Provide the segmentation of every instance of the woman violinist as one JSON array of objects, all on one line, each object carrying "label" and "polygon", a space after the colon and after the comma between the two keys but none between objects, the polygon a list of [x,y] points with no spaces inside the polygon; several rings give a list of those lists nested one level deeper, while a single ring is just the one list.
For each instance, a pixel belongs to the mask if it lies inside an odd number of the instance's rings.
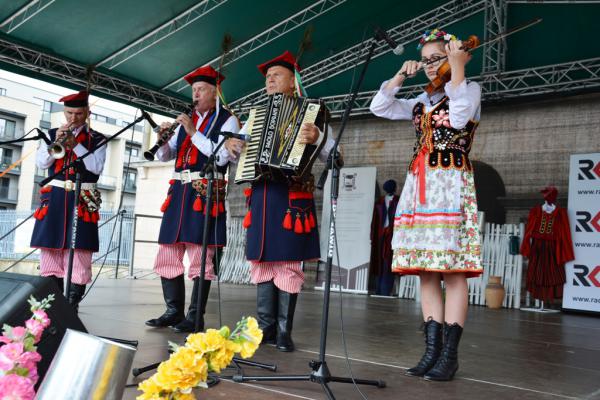
[{"label": "woman violinist", "polygon": [[[469,45],[438,29],[425,32],[420,41],[421,61],[406,61],[395,76],[384,83],[372,101],[370,108],[375,115],[392,120],[413,120],[417,139],[413,156],[396,212],[394,223],[392,271],[397,273],[418,275],[420,279],[421,301],[426,346],[424,355],[416,366],[406,371],[408,375],[426,377],[424,379],[442,381],[451,380],[458,368],[457,350],[467,315],[468,299],[467,278],[478,276],[483,272],[480,259],[480,237],[477,215],[477,206],[472,167],[468,156],[479,119],[481,90],[479,84],[465,80],[465,66],[471,57],[465,49],[477,46],[471,39]],[[413,77],[422,68],[430,82],[426,91],[413,99],[396,99],[395,95],[408,77]],[[445,286],[445,304],[440,284],[443,279]]]}]

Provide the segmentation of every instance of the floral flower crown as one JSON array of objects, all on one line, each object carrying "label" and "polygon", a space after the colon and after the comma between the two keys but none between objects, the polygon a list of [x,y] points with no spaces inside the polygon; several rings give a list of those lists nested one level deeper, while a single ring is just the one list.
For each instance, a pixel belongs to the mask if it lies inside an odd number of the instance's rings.
[{"label": "floral flower crown", "polygon": [[417,47],[417,50],[420,50],[424,45],[424,44],[428,42],[444,40],[446,42],[453,40],[457,40],[456,36],[445,32],[445,31],[436,28],[434,29],[425,31],[421,38]]}]

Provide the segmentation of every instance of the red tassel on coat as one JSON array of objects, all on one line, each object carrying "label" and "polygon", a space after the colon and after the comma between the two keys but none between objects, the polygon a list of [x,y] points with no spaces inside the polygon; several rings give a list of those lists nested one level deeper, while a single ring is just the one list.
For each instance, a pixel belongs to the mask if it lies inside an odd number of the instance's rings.
[{"label": "red tassel on coat", "polygon": [[216,203],[214,203],[212,204],[211,215],[213,218],[217,216],[218,207]]},{"label": "red tassel on coat", "polygon": [[219,202],[218,206],[218,210],[219,214],[224,212],[225,211],[224,207],[224,203],[223,202]]},{"label": "red tassel on coat", "polygon": [[89,212],[84,212],[83,215],[83,221],[86,222],[91,222],[91,217]]},{"label": "red tassel on coat", "polygon": [[311,229],[316,227],[316,221],[313,212],[311,210],[309,217],[309,221]]},{"label": "red tassel on coat", "polygon": [[40,211],[39,216],[40,214],[40,219],[42,219],[47,215],[48,211],[48,206],[45,206],[41,208]]},{"label": "red tassel on coat", "polygon": [[284,218],[282,225],[284,229],[288,230],[292,230],[292,222],[291,211],[288,209]]},{"label": "red tassel on coat", "polygon": [[41,218],[40,219],[40,214],[41,208],[37,208],[34,213],[33,215],[35,219],[40,220]]},{"label": "red tassel on coat", "polygon": [[91,216],[91,222],[96,223],[99,221],[99,212],[95,211],[97,212],[92,213]]},{"label": "red tassel on coat", "polygon": [[164,213],[166,211],[170,204],[171,200],[171,195],[168,195],[164,202],[163,203],[160,210]]},{"label": "red tassel on coat", "polygon": [[45,186],[40,189],[40,193],[43,194],[51,192],[52,188],[51,186]]},{"label": "red tassel on coat", "polygon": [[303,229],[303,225],[301,219],[300,220],[300,216],[299,212],[296,216],[294,227],[294,232],[298,234],[300,234],[304,233]]},{"label": "red tassel on coat", "polygon": [[305,214],[304,221],[304,229],[305,233],[309,233],[311,232],[311,228],[308,215]]},{"label": "red tassel on coat", "polygon": [[243,227],[246,229],[250,227],[251,223],[252,216],[251,214],[251,210],[248,210],[243,220]]},{"label": "red tassel on coat", "polygon": [[203,206],[202,201],[200,196],[196,196],[196,198],[193,203],[193,210],[197,212],[202,212],[202,208]]}]

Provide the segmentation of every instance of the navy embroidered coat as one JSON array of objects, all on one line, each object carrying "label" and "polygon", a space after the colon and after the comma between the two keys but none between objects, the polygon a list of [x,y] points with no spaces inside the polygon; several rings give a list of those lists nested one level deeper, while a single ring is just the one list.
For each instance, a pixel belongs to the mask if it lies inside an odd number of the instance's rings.
[{"label": "navy embroidered coat", "polygon": [[[75,198],[73,191],[67,191],[63,188],[51,186],[40,189],[41,206],[36,210],[36,219],[30,244],[31,247],[46,249],[66,249],[70,247],[72,227],[72,218]],[[98,230],[98,211],[100,200],[99,191],[81,191],[80,204],[75,249],[97,251],[99,247]],[[103,135],[92,130],[85,129],[77,136],[84,135],[84,139],[81,143],[87,150],[91,149],[104,139]],[[64,158],[54,162],[48,170],[50,176],[63,167],[63,162],[66,163],[76,155],[70,150]],[[83,183],[97,183],[99,176],[87,170],[83,161],[81,167],[81,177]],[[53,179],[64,181],[69,180],[75,181],[75,174],[73,170],[69,169]],[[52,129],[48,133],[53,143],[56,136],[56,129]],[[97,198],[96,204],[85,203],[84,195],[86,199]]]},{"label": "navy embroidered coat", "polygon": [[[206,210],[206,182],[183,183],[179,180],[172,180],[167,195],[167,199],[162,207],[163,215],[158,242],[162,244],[190,243],[202,245],[204,222]],[[224,246],[226,242],[226,214],[224,209],[225,191],[224,182],[215,180],[213,184],[213,209],[209,211],[211,215],[208,246]],[[197,150],[197,158],[195,163],[186,162],[186,154],[180,154],[187,135],[183,127],[179,127],[177,133],[177,155],[175,171],[189,170],[192,172],[201,171],[208,158],[201,152]],[[231,115],[227,110],[221,108],[211,134],[211,139],[216,145],[221,128]],[[201,130],[205,135],[212,122],[212,117],[207,117],[208,120],[205,127]],[[227,165],[217,167],[218,172],[225,174],[227,170]]]},{"label": "navy embroidered coat", "polygon": [[[251,190],[249,194],[250,212],[250,223],[247,229],[247,246],[246,251],[247,259],[251,261],[264,262],[304,261],[319,259],[320,253],[319,236],[315,218],[316,212],[312,191],[297,191],[293,189],[285,182],[261,180],[252,184]],[[286,219],[288,223],[286,228]]]}]

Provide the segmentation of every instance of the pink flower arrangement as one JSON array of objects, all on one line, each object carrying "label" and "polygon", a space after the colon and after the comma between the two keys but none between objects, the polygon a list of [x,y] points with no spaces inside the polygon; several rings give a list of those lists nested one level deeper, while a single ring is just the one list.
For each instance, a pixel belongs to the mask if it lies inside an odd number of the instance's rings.
[{"label": "pink flower arrangement", "polygon": [[45,328],[50,325],[50,320],[44,310],[48,309],[55,296],[51,295],[39,302],[32,296],[29,300],[32,317],[25,322],[25,326],[12,327],[8,325],[3,326],[0,338],[0,399],[21,400],[33,400],[35,396],[34,385],[38,382],[37,365],[41,358],[36,346],[40,339]]}]

